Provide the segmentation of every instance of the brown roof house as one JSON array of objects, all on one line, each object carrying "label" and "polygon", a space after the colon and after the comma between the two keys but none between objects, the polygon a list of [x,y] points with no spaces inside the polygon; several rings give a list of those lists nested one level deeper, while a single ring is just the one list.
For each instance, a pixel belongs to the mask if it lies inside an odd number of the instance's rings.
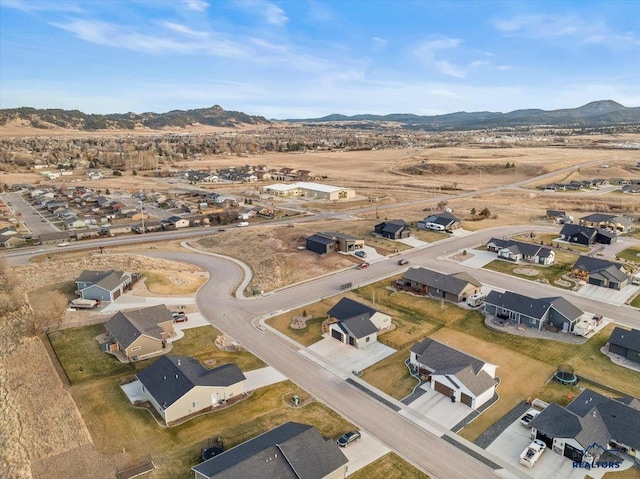
[{"label": "brown roof house", "polygon": [[141,392],[149,401],[168,425],[192,415],[210,410],[223,404],[230,399],[241,395],[245,392],[244,388],[246,378],[236,364],[232,363],[223,364],[212,369],[205,368],[198,360],[192,357],[167,355],[162,357],[136,375],[140,384]]},{"label": "brown roof house", "polygon": [[173,316],[164,304],[151,307],[126,311],[120,311],[105,323],[105,328],[111,341],[106,343],[104,347],[111,353],[121,352],[129,361],[137,361],[164,353],[167,345],[167,339],[175,334],[173,327]]},{"label": "brown roof house", "polygon": [[468,297],[480,292],[482,284],[465,272],[449,274],[445,274],[424,268],[419,267],[417,268],[409,268],[404,274],[401,280],[396,281],[396,285],[400,288],[417,293],[445,299],[457,303],[465,301]]},{"label": "brown roof house", "polygon": [[91,299],[109,302],[113,301],[123,294],[125,289],[132,281],[132,274],[128,272],[110,270],[106,271],[98,271],[84,270],[76,280],[76,293],[83,299]]},{"label": "brown roof house", "polygon": [[497,366],[480,360],[432,339],[426,338],[421,342],[414,344],[410,350],[410,363],[413,367],[429,377],[429,383],[432,389],[441,393],[472,408],[477,409],[492,399],[497,385],[496,374]]}]

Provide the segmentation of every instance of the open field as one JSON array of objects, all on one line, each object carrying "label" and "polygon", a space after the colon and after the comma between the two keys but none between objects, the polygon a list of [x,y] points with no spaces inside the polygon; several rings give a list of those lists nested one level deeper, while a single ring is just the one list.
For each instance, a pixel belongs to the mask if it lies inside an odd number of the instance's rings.
[{"label": "open field", "polygon": [[428,479],[429,476],[425,474],[392,452],[390,452],[363,468],[348,476],[350,479]]}]

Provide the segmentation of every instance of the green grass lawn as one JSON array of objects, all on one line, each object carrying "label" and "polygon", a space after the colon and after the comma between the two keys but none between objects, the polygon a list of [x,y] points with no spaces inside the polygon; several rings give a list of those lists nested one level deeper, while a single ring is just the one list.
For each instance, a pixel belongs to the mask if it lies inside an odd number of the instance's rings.
[{"label": "green grass lawn", "polygon": [[637,263],[640,263],[640,246],[636,246],[624,250],[616,254],[617,258],[625,259],[625,260]]},{"label": "green grass lawn", "polygon": [[[515,264],[509,261],[496,259],[483,267],[486,269],[503,273],[530,280],[546,279],[549,283],[553,285],[555,280],[559,279],[565,274],[569,273],[578,256],[571,253],[556,251],[556,260],[552,265],[546,266],[541,266],[526,264]],[[538,276],[529,276],[512,272],[517,268],[524,269],[532,269],[538,272]],[[557,288],[562,286],[555,285]]]},{"label": "green grass lawn", "polygon": [[[322,323],[327,317],[327,313],[338,301],[342,296],[326,299],[281,315],[270,318],[265,321],[268,325],[276,329],[289,337],[304,346],[309,346],[322,339]],[[293,317],[303,315],[305,312],[307,316],[311,315],[313,319],[307,321],[305,329],[297,330],[290,327],[291,321]]]},{"label": "green grass lawn", "polygon": [[209,438],[222,438],[226,450],[288,421],[295,421],[315,426],[324,437],[336,438],[355,427],[321,403],[313,402],[301,408],[291,408],[283,399],[288,393],[300,391],[293,383],[286,381],[257,390],[249,397],[231,407],[202,416],[174,428],[161,428],[147,411],[134,408],[120,389],[118,378],[107,378],[81,384],[72,388],[72,393],[96,445],[103,453],[116,454],[125,451],[131,458],[145,458],[150,453],[159,468],[148,477],[186,479],[194,477],[190,468],[200,462],[200,447]]},{"label": "green grass lawn", "polygon": [[638,294],[631,302],[630,304],[631,306],[636,308],[640,308],[640,294]]},{"label": "green grass lawn", "polygon": [[410,375],[409,371],[404,362],[409,358],[409,351],[411,346],[407,346],[368,368],[364,372],[362,379],[377,388],[383,391],[398,400],[402,399],[411,393],[413,389],[417,384],[417,380]]},{"label": "green grass lawn", "polygon": [[351,479],[427,479],[430,477],[404,460],[393,452],[390,452],[363,468],[348,476]]}]

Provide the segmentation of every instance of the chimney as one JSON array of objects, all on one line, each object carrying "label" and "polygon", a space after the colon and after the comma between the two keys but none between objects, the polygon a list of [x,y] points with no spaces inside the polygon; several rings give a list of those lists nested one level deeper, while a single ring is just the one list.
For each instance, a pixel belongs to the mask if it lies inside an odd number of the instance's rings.
[{"label": "chimney", "polygon": [[180,359],[178,359],[177,364],[179,367],[181,364],[181,363]]}]

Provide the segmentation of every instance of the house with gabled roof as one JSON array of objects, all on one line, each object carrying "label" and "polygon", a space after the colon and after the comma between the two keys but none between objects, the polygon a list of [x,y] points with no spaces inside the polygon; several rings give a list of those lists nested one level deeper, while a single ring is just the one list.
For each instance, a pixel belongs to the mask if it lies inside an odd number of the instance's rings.
[{"label": "house with gabled roof", "polygon": [[640,445],[640,412],[638,399],[628,397],[619,399],[609,398],[589,389],[585,389],[569,404],[565,407],[552,403],[530,422],[531,437],[543,441],[550,450],[573,461],[591,462],[596,461],[605,450],[619,450],[636,458]]},{"label": "house with gabled roof", "polygon": [[450,232],[461,227],[461,221],[450,212],[446,211],[445,212],[437,213],[430,215],[424,218],[424,221],[418,223],[418,229],[425,229]]},{"label": "house with gabled roof", "polygon": [[410,237],[410,227],[404,220],[401,219],[389,220],[374,226],[374,232],[382,237],[394,240],[406,238]]},{"label": "house with gabled roof", "polygon": [[160,358],[143,370],[136,374],[142,393],[158,412],[166,424],[170,425],[189,416],[212,409],[225,403],[229,400],[245,393],[245,384],[246,378],[236,364],[232,363],[223,364],[212,369],[206,369],[195,357],[166,355]]},{"label": "house with gabled roof", "polygon": [[584,312],[562,297],[533,298],[509,291],[502,293],[492,290],[486,297],[484,305],[484,312],[503,319],[514,321],[525,326],[540,330],[546,327],[556,328],[564,332],[572,332],[575,325],[583,316]]},{"label": "house with gabled roof", "polygon": [[344,252],[346,253],[355,251],[364,247],[364,240],[345,233],[335,232],[319,232],[306,238],[306,249],[321,254],[325,254],[334,251]]},{"label": "house with gabled roof", "polygon": [[633,230],[634,226],[632,221],[630,218],[620,215],[601,213],[590,214],[579,219],[580,225],[599,228],[607,228],[621,232],[627,232]]},{"label": "house with gabled roof", "polygon": [[640,363],[640,330],[626,330],[619,327],[615,327],[609,338],[609,352],[622,356],[627,359],[635,362]]},{"label": "house with gabled roof", "polygon": [[480,292],[483,285],[467,273],[463,272],[448,274],[441,273],[422,267],[416,268],[409,268],[403,275],[402,279],[397,281],[396,285],[403,289],[417,293],[445,299],[457,303],[465,301],[468,297]]},{"label": "house with gabled roof", "polygon": [[344,297],[329,310],[327,314],[330,321],[334,321],[329,325],[329,331],[331,336],[345,344],[349,344],[359,349],[361,349],[377,341],[377,337],[378,331],[388,328],[391,324],[391,317],[366,305],[353,300],[349,298]]},{"label": "house with gabled roof", "polygon": [[555,223],[562,224],[568,219],[568,215],[567,215],[566,211],[558,210],[546,210],[546,219],[554,221]]},{"label": "house with gabled roof", "polygon": [[487,244],[487,250],[493,252],[497,252],[498,258],[516,262],[523,261],[531,263],[547,265],[552,264],[555,260],[555,253],[552,249],[539,245],[512,240],[508,240],[496,238],[492,238]]},{"label": "house with gabled roof", "polygon": [[135,361],[161,354],[166,350],[167,339],[175,335],[172,315],[165,305],[157,305],[145,308],[118,312],[105,323],[105,328],[110,339],[104,346],[108,352],[114,353],[119,352],[129,361]]},{"label": "house with gabled roof", "polygon": [[71,237],[71,233],[68,231],[55,231],[57,232],[43,233],[39,234],[39,241],[41,245],[54,244],[58,244],[69,241]]},{"label": "house with gabled roof", "polygon": [[480,407],[493,398],[497,384],[496,375],[497,366],[481,360],[430,338],[426,338],[422,341],[414,344],[410,350],[410,364],[419,371],[421,375],[426,376],[432,389],[444,395],[475,409]]},{"label": "house with gabled roof", "polygon": [[589,284],[619,290],[623,288],[629,284],[630,278],[622,264],[598,258],[581,255],[572,268],[572,274],[586,280]]},{"label": "house with gabled roof", "polygon": [[105,271],[84,270],[76,280],[76,293],[83,299],[91,299],[109,302],[113,301],[122,295],[126,287],[132,283],[133,275],[128,272],[111,270]]},{"label": "house with gabled roof", "polygon": [[598,231],[596,228],[573,224],[565,224],[560,232],[560,239],[571,243],[575,243],[590,246],[596,242],[596,238]]},{"label": "house with gabled roof", "polygon": [[325,438],[312,426],[294,422],[288,422],[207,460],[192,468],[195,474],[195,479],[263,479],[267,478],[290,479],[341,479],[346,476],[347,471],[345,466],[348,460],[333,439]]}]

